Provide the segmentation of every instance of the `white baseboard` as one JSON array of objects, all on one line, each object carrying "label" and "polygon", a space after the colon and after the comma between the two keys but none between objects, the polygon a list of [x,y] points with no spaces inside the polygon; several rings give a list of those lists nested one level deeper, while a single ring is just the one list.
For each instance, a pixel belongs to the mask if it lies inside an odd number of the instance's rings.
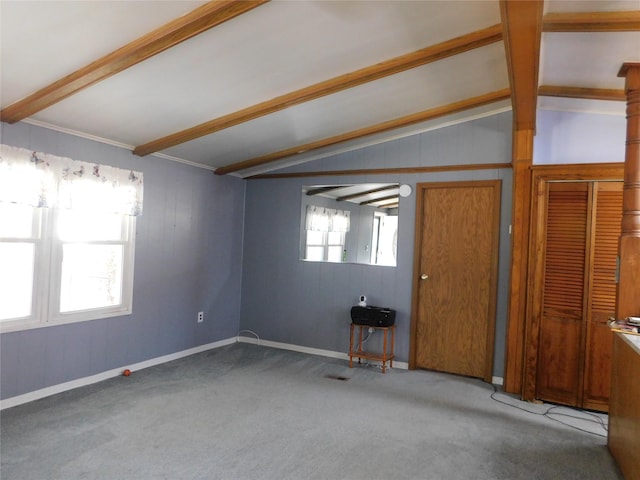
[{"label": "white baseboard", "polygon": [[[0,400],[0,410],[16,406],[80,387],[92,384],[121,375],[123,370],[128,367],[132,372],[202,352],[238,342],[254,344],[274,348],[327,357],[340,359],[348,361],[349,357],[347,353],[308,347],[293,344],[283,343],[243,336],[237,336],[163,356],[110,370],[94,375],[55,385],[31,392],[2,400]],[[393,361],[393,368],[408,370],[408,362]],[[492,384],[503,385],[502,377],[492,377]]]},{"label": "white baseboard", "polygon": [[132,371],[132,372],[202,352],[238,342],[236,336],[223,340],[198,346],[193,348],[158,357],[134,364],[124,366],[94,375],[55,385],[6,399],[0,401],[0,410],[12,407],[77,388],[95,383],[121,375],[123,370],[126,368]]},{"label": "white baseboard", "polygon": [[[277,342],[242,336],[237,337],[238,342],[244,343],[248,343],[275,348],[299,352],[309,354],[345,360],[349,361],[349,355],[346,353],[334,351],[301,346],[300,345]],[[393,368],[404,369],[408,369],[408,363],[404,362],[400,362],[393,360]]]},{"label": "white baseboard", "polygon": [[[348,354],[341,352],[334,351],[301,346],[300,345],[277,342],[250,337],[242,336],[238,336],[237,341],[241,343],[247,343],[287,350],[339,359],[349,360]],[[408,362],[401,362],[394,360],[393,363],[393,368],[403,369],[408,370]],[[492,376],[492,384],[499,385],[503,385],[503,377]]]}]

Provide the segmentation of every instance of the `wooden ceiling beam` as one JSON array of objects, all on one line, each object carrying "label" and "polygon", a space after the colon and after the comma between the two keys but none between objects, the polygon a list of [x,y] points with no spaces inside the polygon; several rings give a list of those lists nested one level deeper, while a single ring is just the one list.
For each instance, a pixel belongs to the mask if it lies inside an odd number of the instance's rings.
[{"label": "wooden ceiling beam", "polygon": [[390,209],[399,207],[399,202],[393,202],[386,204],[380,205],[376,208],[386,209]]},{"label": "wooden ceiling beam", "polygon": [[504,89],[457,102],[423,111],[342,134],[289,148],[276,152],[240,162],[217,168],[214,173],[222,175],[266,164],[291,156],[371,135],[380,133],[430,120],[510,98],[510,89]]},{"label": "wooden ceiling beam", "polygon": [[213,0],[184,15],[152,31],[80,69],[35,92],[27,97],[4,108],[0,113],[0,121],[14,123],[30,116],[94,84],[120,72],[199,34],[257,7],[270,0]]},{"label": "wooden ceiling beam", "polygon": [[561,12],[552,12],[544,15],[543,24],[543,32],[609,32],[640,31],[640,11],[636,10],[634,11],[592,12],[569,13]]},{"label": "wooden ceiling beam", "polygon": [[535,130],[539,63],[543,12],[543,1],[515,0],[501,0],[500,2],[504,41],[512,95],[512,101],[514,116],[514,130]]},{"label": "wooden ceiling beam", "polygon": [[308,196],[313,196],[318,195],[329,192],[335,190],[340,189],[351,186],[352,185],[337,185],[333,186],[330,186],[320,187],[313,189],[307,191],[306,194]]},{"label": "wooden ceiling beam", "polygon": [[394,200],[399,198],[399,194],[394,194],[396,195],[392,195],[379,198],[365,201],[359,203],[359,205],[363,206],[364,205],[368,205],[389,200]]},{"label": "wooden ceiling beam", "polygon": [[136,147],[133,153],[142,156],[172,147],[216,132],[299,104],[313,100],[417,67],[502,40],[502,30],[499,24],[490,27],[464,35],[403,55],[293,91],[269,100],[211,120],[195,126]]},{"label": "wooden ceiling beam", "polygon": [[410,175],[415,174],[469,171],[501,169],[512,169],[512,163],[494,163],[474,164],[408,167],[400,167],[369,169],[329,170],[282,173],[270,173],[252,175],[244,178],[249,180],[264,179],[305,178],[332,176],[361,175]]},{"label": "wooden ceiling beam", "polygon": [[538,88],[538,95],[543,96],[573,98],[597,100],[618,101],[626,101],[626,96],[623,89],[610,89],[590,88],[550,85],[543,85]]}]

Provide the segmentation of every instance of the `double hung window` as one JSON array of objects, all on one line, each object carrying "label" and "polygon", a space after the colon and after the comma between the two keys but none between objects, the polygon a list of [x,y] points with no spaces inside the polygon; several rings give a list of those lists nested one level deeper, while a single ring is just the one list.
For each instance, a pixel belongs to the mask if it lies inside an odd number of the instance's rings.
[{"label": "double hung window", "polygon": [[136,216],[141,213],[142,177],[140,173],[76,161],[2,145],[2,156],[0,160],[0,284],[0,326],[6,331],[120,315],[131,313],[132,303],[134,247]]},{"label": "double hung window", "polygon": [[305,259],[312,261],[320,261],[339,262],[347,260],[345,246],[346,234],[350,229],[350,212],[308,205],[306,213],[305,230],[306,238],[305,245]]}]

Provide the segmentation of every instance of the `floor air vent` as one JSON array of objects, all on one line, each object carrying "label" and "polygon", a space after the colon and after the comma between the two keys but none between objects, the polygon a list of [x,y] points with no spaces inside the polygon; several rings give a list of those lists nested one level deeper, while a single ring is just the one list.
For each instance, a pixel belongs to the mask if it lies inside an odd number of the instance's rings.
[{"label": "floor air vent", "polygon": [[341,375],[327,374],[329,375],[325,375],[325,378],[333,379],[335,380],[346,381],[350,379],[348,377],[340,376]]}]

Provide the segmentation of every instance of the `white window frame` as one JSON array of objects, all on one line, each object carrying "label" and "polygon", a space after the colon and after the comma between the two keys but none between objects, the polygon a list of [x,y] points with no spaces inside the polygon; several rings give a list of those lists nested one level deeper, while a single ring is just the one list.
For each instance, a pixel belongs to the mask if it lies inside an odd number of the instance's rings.
[{"label": "white window frame", "polygon": [[397,261],[393,264],[383,262],[384,258],[380,258],[383,251],[380,250],[380,243],[381,235],[383,232],[383,227],[386,221],[391,217],[398,217],[395,215],[390,215],[383,212],[375,211],[373,218],[372,238],[371,242],[372,246],[370,260],[372,265],[393,266],[397,265]]},{"label": "white window frame", "polygon": [[[2,242],[34,242],[34,273],[32,295],[31,316],[0,321],[0,332],[16,331],[92,320],[132,314],[136,216],[122,215],[122,240],[112,241],[95,241],[69,242],[60,240],[55,233],[58,220],[58,208],[33,208],[34,235],[30,238],[1,238]],[[60,300],[62,265],[62,253],[63,245],[69,243],[98,244],[114,244],[123,245],[122,287],[121,303],[117,305],[65,312],[60,312]]]},{"label": "white window frame", "polygon": [[[318,232],[322,234],[322,243],[315,244],[309,244],[308,241],[309,236],[308,233],[310,231],[305,230],[305,259],[308,259],[308,248],[310,247],[323,248],[322,260],[308,260],[311,261],[321,261],[335,263],[339,263],[343,261],[342,256],[342,252],[344,252],[346,241],[346,232]],[[329,255],[329,247],[337,247],[337,246],[341,247],[341,260],[333,262],[328,259]],[[329,243],[329,234],[340,234],[340,243]]]}]

